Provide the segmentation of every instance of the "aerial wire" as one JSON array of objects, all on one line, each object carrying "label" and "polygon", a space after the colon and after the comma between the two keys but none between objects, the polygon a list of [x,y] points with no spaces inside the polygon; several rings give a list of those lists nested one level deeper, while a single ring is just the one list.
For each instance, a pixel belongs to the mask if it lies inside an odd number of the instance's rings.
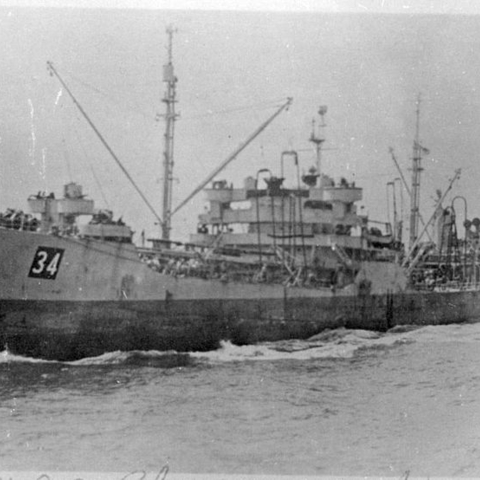
[{"label": "aerial wire", "polygon": [[129,180],[132,185],[140,196],[151,212],[160,223],[164,224],[161,218],[150,203],[121,162],[87,114],[58,73],[50,60],[47,64],[49,71],[56,76],[71,98],[90,126],[94,131],[99,139],[123,172]]}]

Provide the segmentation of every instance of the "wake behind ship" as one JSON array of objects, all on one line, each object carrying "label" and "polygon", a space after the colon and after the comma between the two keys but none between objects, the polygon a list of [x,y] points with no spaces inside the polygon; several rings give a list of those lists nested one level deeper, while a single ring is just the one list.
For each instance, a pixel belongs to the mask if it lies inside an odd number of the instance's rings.
[{"label": "wake behind ship", "polygon": [[[335,180],[321,170],[325,107],[319,108],[320,121],[309,137],[316,151],[315,163],[306,174],[300,175],[299,154],[291,149],[280,154],[281,175],[277,176],[267,169],[259,169],[238,188],[217,177],[222,170],[291,103],[289,99],[174,211],[171,205],[176,80],[171,60],[172,32],[169,28],[169,61],[164,70],[166,118],[164,165],[164,196],[161,239],[150,239],[151,247],[134,245],[132,230],[109,211],[98,210],[76,182],[67,184],[61,197],[39,191],[28,199],[30,213],[10,209],[0,218],[0,344],[13,353],[49,359],[71,360],[117,350],[165,350],[189,351],[215,349],[223,339],[239,344],[297,338],[306,339],[326,329],[339,327],[384,330],[403,324],[421,325],[473,321],[480,316],[478,248],[480,219],[465,222],[465,238],[458,239],[454,206],[442,206],[460,172],[457,172],[426,223],[419,214],[421,156],[427,154],[418,137],[419,107],[417,111],[417,136],[414,142],[412,187],[391,182],[392,200],[397,198],[399,186],[409,192],[411,201],[410,236],[408,248],[404,245],[402,221],[394,210],[394,224],[375,222],[359,212],[356,204],[363,199],[363,189],[344,178]],[[171,217],[187,200],[209,185],[205,190],[210,209],[199,216],[198,228],[186,244],[170,240]],[[296,187],[286,186],[283,164],[292,160],[297,169]],[[50,63],[52,70],[122,169],[128,174]]]}]

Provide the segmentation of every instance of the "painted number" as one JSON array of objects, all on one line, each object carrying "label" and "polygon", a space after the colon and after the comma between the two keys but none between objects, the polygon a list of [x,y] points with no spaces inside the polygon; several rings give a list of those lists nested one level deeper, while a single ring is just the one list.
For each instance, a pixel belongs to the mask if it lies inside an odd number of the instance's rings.
[{"label": "painted number", "polygon": [[38,278],[50,279],[54,280],[58,272],[63,254],[64,249],[60,249],[48,247],[38,247],[33,260],[29,273],[29,277]]}]

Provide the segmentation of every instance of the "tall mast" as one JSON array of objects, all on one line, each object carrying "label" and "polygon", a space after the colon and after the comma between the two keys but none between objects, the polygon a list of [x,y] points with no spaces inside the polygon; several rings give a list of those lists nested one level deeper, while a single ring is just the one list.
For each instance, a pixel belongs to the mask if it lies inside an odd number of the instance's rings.
[{"label": "tall mast", "polygon": [[416,118],[416,130],[413,148],[412,169],[411,207],[410,220],[410,248],[414,245],[418,237],[419,221],[420,216],[419,214],[420,192],[420,174],[423,169],[421,166],[422,154],[429,154],[428,150],[421,145],[420,140],[420,105],[421,99],[419,94],[417,99]]},{"label": "tall mast", "polygon": [[163,68],[163,80],[166,84],[166,91],[162,100],[166,105],[166,113],[162,115],[165,119],[165,123],[163,163],[164,170],[163,179],[163,191],[162,214],[163,221],[161,225],[162,231],[162,240],[170,240],[172,200],[173,168],[174,163],[173,159],[174,147],[174,130],[175,122],[178,116],[175,112],[176,94],[176,83],[178,79],[175,75],[172,61],[173,55],[172,56],[173,35],[175,31],[172,26],[168,26],[166,30],[168,37],[168,62]]},{"label": "tall mast", "polygon": [[[325,141],[324,135],[319,134],[318,136],[315,131],[315,120],[312,123],[312,132],[309,141],[315,144],[316,150],[316,164],[317,174],[321,176],[321,156],[322,146]],[[324,117],[327,112],[327,106],[320,106],[318,112],[321,118],[321,122],[320,126],[322,130],[326,125],[324,119]]]}]

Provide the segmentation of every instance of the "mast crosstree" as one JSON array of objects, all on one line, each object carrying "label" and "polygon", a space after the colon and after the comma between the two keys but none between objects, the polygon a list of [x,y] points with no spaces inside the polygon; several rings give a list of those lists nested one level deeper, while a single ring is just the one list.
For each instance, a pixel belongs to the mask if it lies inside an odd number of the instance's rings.
[{"label": "mast crosstree", "polygon": [[[323,143],[325,142],[325,137],[322,135],[317,135],[315,131],[315,122],[313,119],[312,124],[312,131],[309,140],[311,142],[315,145],[316,151],[316,164],[317,174],[320,175],[322,174],[321,157]],[[327,111],[327,106],[324,105],[319,107],[318,113],[321,117],[321,121],[320,128],[322,129],[326,127],[324,118]]]}]

